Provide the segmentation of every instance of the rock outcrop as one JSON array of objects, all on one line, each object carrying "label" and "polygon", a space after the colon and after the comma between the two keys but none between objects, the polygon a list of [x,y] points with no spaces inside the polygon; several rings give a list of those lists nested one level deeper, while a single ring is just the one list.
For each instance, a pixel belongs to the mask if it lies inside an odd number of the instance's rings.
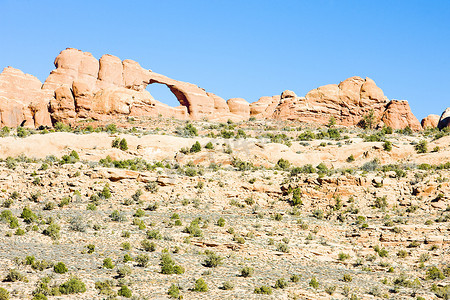
[{"label": "rock outcrop", "polygon": [[307,122],[322,124],[327,124],[332,115],[335,119],[337,124],[347,126],[355,126],[362,120],[364,116],[373,113],[375,124],[390,126],[395,129],[402,129],[408,126],[415,131],[423,129],[419,122],[412,113],[407,101],[399,101],[395,100],[389,101],[380,88],[376,86],[375,82],[369,78],[363,79],[359,77],[351,77],[338,84],[329,84],[310,91],[305,97],[298,97],[290,91],[285,91],[281,96],[281,101],[272,114],[272,118],[288,120],[299,120]]},{"label": "rock outcrop", "polygon": [[11,67],[6,67],[0,75],[0,127],[6,126],[11,127],[15,127],[22,124],[27,127],[52,126],[48,106],[49,101],[53,97],[53,93],[45,91],[41,89],[42,83],[34,76],[26,74],[19,70]]},{"label": "rock outcrop", "polygon": [[437,128],[438,127],[440,129],[444,129],[446,127],[450,127],[450,107],[443,112],[439,120]]},{"label": "rock outcrop", "polygon": [[[407,101],[388,100],[381,89],[370,78],[351,77],[338,84],[329,84],[310,91],[303,97],[299,97],[292,91],[287,90],[280,95],[262,98],[251,104],[241,98],[233,98],[228,101],[193,84],[176,80],[143,68],[136,62],[128,59],[122,60],[112,55],[104,55],[98,60],[89,53],[68,47],[60,53],[54,61],[55,67],[43,84],[35,77],[12,68],[6,68],[0,75],[0,126],[13,126],[24,124],[29,127],[50,126],[57,122],[72,123],[82,119],[107,120],[119,115],[130,116],[160,116],[181,119],[224,121],[230,119],[235,121],[246,120],[250,118],[292,120],[322,124],[327,124],[332,115],[338,125],[351,126],[357,125],[366,114],[373,113],[375,124],[391,126],[395,129],[401,129],[407,126],[419,131],[423,128],[411,112]],[[180,107],[171,107],[155,99],[145,88],[150,84],[162,84],[167,86],[179,101]]]},{"label": "rock outcrop", "polygon": [[424,129],[429,128],[436,128],[438,125],[440,117],[439,115],[430,114],[428,116],[421,120],[421,124]]}]

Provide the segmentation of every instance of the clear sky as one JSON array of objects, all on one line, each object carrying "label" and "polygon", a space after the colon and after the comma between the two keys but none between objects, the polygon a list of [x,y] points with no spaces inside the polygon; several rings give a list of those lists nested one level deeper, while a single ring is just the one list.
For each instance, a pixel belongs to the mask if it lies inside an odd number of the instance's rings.
[{"label": "clear sky", "polygon": [[[252,103],[260,97],[279,94],[287,88],[303,96],[310,90],[322,85],[339,82],[351,76],[371,77],[389,99],[408,99],[413,112],[419,120],[429,114],[441,114],[450,104],[450,0],[421,1],[411,0],[400,1],[322,0],[307,1],[297,0],[276,1],[270,0],[223,0],[69,1],[0,0],[0,68],[11,66],[36,76],[43,82],[54,67],[52,62],[61,50],[71,47],[90,52],[98,59],[104,54],[112,54],[124,59],[132,59],[140,63],[143,67],[179,80],[194,83],[226,99],[241,97]],[[157,98],[170,105],[179,105],[158,88],[152,85],[148,88]]]}]

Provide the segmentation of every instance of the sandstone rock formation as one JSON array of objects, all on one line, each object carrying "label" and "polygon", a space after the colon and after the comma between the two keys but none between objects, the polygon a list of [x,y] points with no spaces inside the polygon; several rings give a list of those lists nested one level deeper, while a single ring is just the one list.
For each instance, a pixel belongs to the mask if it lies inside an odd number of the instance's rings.
[{"label": "sandstone rock formation", "polygon": [[415,130],[422,130],[421,125],[411,112],[407,101],[388,100],[384,95],[381,89],[369,78],[363,79],[359,77],[352,77],[345,80],[338,85],[334,84],[325,85],[311,91],[304,97],[297,97],[289,91],[283,92],[280,103],[275,109],[272,116],[274,118],[294,120],[323,124],[327,124],[331,116],[335,117],[337,125],[352,126],[357,125],[365,115],[368,115],[372,110],[376,124],[390,126],[395,129],[402,129],[408,126]]},{"label": "sandstone rock formation", "polygon": [[50,115],[48,109],[48,103],[54,94],[41,90],[42,83],[36,77],[26,74],[19,70],[7,66],[0,75],[0,127],[6,126],[13,127],[23,124],[27,127],[51,126]]},{"label": "sandstone rock formation", "polygon": [[[310,91],[305,97],[299,97],[292,91],[285,91],[280,95],[269,97],[263,97],[251,104],[242,98],[224,99],[193,84],[175,80],[143,68],[137,62],[127,59],[123,61],[112,55],[104,55],[98,60],[89,53],[70,48],[59,53],[54,62],[56,69],[51,72],[43,85],[37,78],[12,68],[6,68],[0,75],[0,100],[1,126],[17,126],[25,122],[28,127],[50,126],[56,122],[72,123],[80,119],[91,118],[95,120],[111,119],[118,115],[133,116],[161,116],[181,119],[225,121],[229,119],[237,121],[251,118],[293,120],[323,124],[327,124],[331,115],[335,118],[338,125],[351,126],[357,125],[366,114],[373,112],[375,123],[380,126],[386,125],[398,130],[408,126],[415,130],[422,130],[421,125],[411,112],[407,101],[387,100],[380,88],[370,78],[351,77],[338,84],[329,84]],[[146,90],[147,85],[156,83],[166,85],[177,98],[181,106],[172,107],[158,101]]]},{"label": "sandstone rock formation", "polygon": [[440,116],[432,114],[429,115],[423,119],[422,118],[421,124],[424,129],[427,128],[435,128],[437,127],[439,122]]},{"label": "sandstone rock formation", "polygon": [[438,124],[438,128],[440,129],[444,129],[446,127],[450,127],[450,107],[443,112],[439,120]]}]

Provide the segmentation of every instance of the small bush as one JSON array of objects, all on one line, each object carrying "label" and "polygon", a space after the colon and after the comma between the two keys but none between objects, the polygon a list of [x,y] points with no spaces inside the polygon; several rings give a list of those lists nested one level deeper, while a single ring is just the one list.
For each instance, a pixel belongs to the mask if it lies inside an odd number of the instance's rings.
[{"label": "small bush", "polygon": [[61,274],[63,274],[67,272],[68,272],[68,268],[66,266],[63,262],[58,262],[54,267],[54,272]]},{"label": "small bush", "polygon": [[271,295],[272,293],[272,288],[267,286],[263,286],[255,288],[254,293],[258,294],[262,294]]},{"label": "small bush", "polygon": [[5,289],[0,287],[0,300],[9,300],[9,292]]},{"label": "small bush", "polygon": [[204,279],[200,278],[196,280],[195,285],[193,289],[193,291],[200,292],[206,292],[208,291],[208,287]]},{"label": "small bush", "polygon": [[56,240],[60,238],[60,226],[54,223],[51,223],[43,232],[43,234],[48,236],[52,238],[54,240]]},{"label": "small bush", "polygon": [[344,282],[351,282],[353,279],[351,275],[349,274],[344,274],[343,279]]},{"label": "small bush", "polygon": [[28,282],[27,278],[18,271],[19,270],[14,269],[10,269],[5,279],[5,281],[11,282],[15,282],[20,281]]},{"label": "small bush", "polygon": [[216,267],[222,264],[222,262],[223,258],[215,253],[211,251],[208,251],[207,256],[203,264],[206,267]]},{"label": "small bush", "polygon": [[80,280],[77,278],[72,278],[67,281],[59,286],[59,290],[61,294],[67,295],[68,294],[83,293],[86,291],[86,287],[84,283]]},{"label": "small bush", "polygon": [[233,290],[234,288],[234,284],[232,282],[228,281],[227,281],[223,283],[222,288],[224,290]]},{"label": "small bush", "polygon": [[141,245],[143,249],[144,250],[148,252],[154,252],[156,249],[156,244],[147,240],[142,240],[141,243]]},{"label": "small bush", "polygon": [[199,142],[197,140],[191,147],[189,151],[191,153],[196,153],[201,151],[201,146]]},{"label": "small bush", "polygon": [[429,152],[428,151],[427,148],[428,144],[426,140],[421,140],[419,143],[414,146],[415,149],[418,154],[425,153]]},{"label": "small bush", "polygon": [[130,289],[125,285],[122,285],[118,292],[118,295],[126,298],[130,298],[132,297],[132,293]]},{"label": "small bush", "polygon": [[150,259],[148,255],[142,254],[141,254],[137,256],[135,260],[138,266],[141,267],[145,267],[147,266]]},{"label": "small bush", "polygon": [[244,267],[241,271],[241,276],[244,277],[251,277],[254,273],[254,269],[250,267]]},{"label": "small bush", "polygon": [[221,216],[221,218],[219,218],[217,222],[217,226],[222,227],[226,226],[225,225],[225,218],[224,220]]},{"label": "small bush", "polygon": [[275,284],[274,287],[278,289],[279,287],[279,289],[283,289],[288,286],[288,285],[287,281],[283,278],[279,279],[278,279]]},{"label": "small bush", "polygon": [[172,284],[169,289],[167,293],[171,298],[180,299],[181,299],[180,296],[180,291],[179,287],[175,284]]},{"label": "small bush", "polygon": [[132,271],[130,267],[128,266],[123,266],[121,267],[117,270],[117,272],[119,277],[122,278],[126,277],[127,276],[131,275]]},{"label": "small bush", "polygon": [[442,271],[437,268],[437,267],[434,266],[430,268],[427,271],[426,276],[427,274],[426,278],[430,280],[442,279],[446,278],[445,277]]},{"label": "small bush", "polygon": [[103,261],[103,268],[109,269],[113,269],[115,267],[111,259],[112,258],[105,258]]},{"label": "small bush", "polygon": [[315,277],[312,277],[312,278],[309,283],[309,285],[315,289],[317,289],[319,287],[319,283]]}]

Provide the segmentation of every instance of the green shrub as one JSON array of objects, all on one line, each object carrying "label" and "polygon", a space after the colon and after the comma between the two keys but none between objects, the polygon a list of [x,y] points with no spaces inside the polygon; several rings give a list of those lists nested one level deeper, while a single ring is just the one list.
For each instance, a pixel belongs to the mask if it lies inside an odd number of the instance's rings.
[{"label": "green shrub", "polygon": [[130,298],[132,297],[132,293],[130,289],[125,285],[122,285],[118,292],[118,295],[126,298]]},{"label": "green shrub", "polygon": [[343,277],[343,281],[346,282],[351,282],[353,279],[351,275],[349,274],[344,274]]},{"label": "green shrub", "polygon": [[163,253],[161,256],[160,260],[161,272],[163,274],[183,274],[185,271],[183,267],[175,264],[175,262],[168,253]]},{"label": "green shrub", "polygon": [[148,264],[150,258],[148,257],[150,256],[143,254],[141,254],[137,256],[135,260],[138,266],[141,267],[146,267]]},{"label": "green shrub", "polygon": [[111,259],[112,258],[105,258],[103,261],[103,268],[109,269],[113,269],[115,267]]},{"label": "green shrub", "polygon": [[5,289],[0,287],[0,300],[9,300],[9,292]]},{"label": "green shrub", "polygon": [[142,240],[141,243],[141,245],[143,249],[144,250],[148,252],[154,252],[156,249],[156,244],[153,242],[147,241],[149,240]]},{"label": "green shrub", "polygon": [[68,294],[83,293],[86,291],[86,287],[84,283],[80,280],[78,278],[74,277],[59,286],[59,290],[61,294],[67,295]]},{"label": "green shrub", "polygon": [[383,145],[384,150],[390,152],[392,149],[392,143],[389,141],[385,141]]},{"label": "green shrub", "polygon": [[274,286],[276,288],[283,289],[288,286],[288,285],[287,281],[283,278],[281,278],[277,280]]},{"label": "green shrub", "polygon": [[58,262],[54,267],[54,272],[61,274],[63,274],[67,272],[68,272],[68,268],[66,266],[63,262]]},{"label": "green shrub", "polygon": [[156,229],[152,230],[148,230],[146,234],[148,239],[162,239],[162,234],[161,236],[160,232]]},{"label": "green shrub", "polygon": [[206,292],[208,291],[208,287],[206,283],[203,278],[200,278],[196,280],[195,285],[193,289],[193,291],[200,292]]},{"label": "green shrub", "polygon": [[281,158],[277,161],[276,166],[278,168],[284,170],[289,169],[290,165],[290,162],[289,161],[282,158]]},{"label": "green shrub", "polygon": [[240,273],[241,271],[241,276],[244,277],[251,277],[254,273],[254,269],[251,267],[250,267],[247,266],[242,269],[241,269]]},{"label": "green shrub", "polygon": [[87,253],[90,254],[94,253],[95,249],[95,245],[91,244],[89,244],[85,247],[87,248]]},{"label": "green shrub", "polygon": [[309,285],[315,289],[317,289],[319,287],[319,283],[315,277],[312,277],[312,278],[309,283]]},{"label": "green shrub", "polygon": [[217,226],[222,227],[226,226],[225,225],[225,219],[224,219],[221,217],[220,217],[217,222]]},{"label": "green shrub", "polygon": [[227,281],[225,282],[224,282],[221,288],[224,290],[233,290],[234,288],[234,284],[232,282],[228,281]]},{"label": "green shrub", "polygon": [[203,264],[206,267],[216,267],[222,264],[222,262],[223,258],[212,251],[209,251],[205,254],[207,254],[207,258],[205,260]]},{"label": "green shrub", "polygon": [[171,298],[180,299],[181,299],[180,296],[180,291],[179,287],[175,284],[172,284],[169,289],[167,293]]},{"label": "green shrub", "polygon": [[43,234],[50,237],[54,240],[56,240],[60,238],[60,226],[54,223],[51,223],[45,230],[44,228]]},{"label": "green shrub", "polygon": [[191,147],[189,151],[191,153],[196,153],[201,151],[201,146],[199,142],[197,140]]},{"label": "green shrub", "polygon": [[342,261],[346,261],[345,260],[350,258],[350,255],[342,252],[340,252],[338,256],[338,260]]},{"label": "green shrub", "polygon": [[428,144],[426,140],[420,140],[422,141],[418,141],[420,142],[414,146],[415,149],[418,154],[425,153],[427,153],[428,150],[427,149]]},{"label": "green shrub", "polygon": [[214,149],[214,147],[212,143],[210,142],[208,142],[205,146],[206,149],[211,149],[209,150]]},{"label": "green shrub", "polygon": [[24,222],[29,224],[33,222],[37,219],[37,216],[32,212],[30,208],[26,207],[24,208],[23,209],[20,217],[23,218]]},{"label": "green shrub", "polygon": [[300,276],[295,274],[291,276],[290,279],[291,281],[295,283],[300,281]]},{"label": "green shrub", "polygon": [[255,288],[254,293],[259,294],[264,294],[271,295],[272,293],[272,288],[267,286],[263,286]]},{"label": "green shrub", "polygon": [[19,281],[28,282],[28,279],[17,270],[15,269],[10,269],[7,274],[5,280],[5,281],[10,282],[15,282]]},{"label": "green shrub", "polygon": [[351,162],[355,161],[355,159],[352,153],[346,160],[346,161],[350,163]]},{"label": "green shrub", "polygon": [[427,276],[425,277],[429,280],[444,279],[445,277],[442,271],[437,268],[438,267],[432,266],[434,267],[430,267],[427,271],[426,274]]},{"label": "green shrub", "polygon": [[123,266],[119,268],[118,268],[117,272],[119,277],[122,278],[123,278],[127,276],[131,275],[132,271],[130,267],[128,266]]},{"label": "green shrub", "polygon": [[23,229],[19,228],[17,228],[16,232],[15,230],[15,235],[21,236],[25,234],[25,231]]}]

